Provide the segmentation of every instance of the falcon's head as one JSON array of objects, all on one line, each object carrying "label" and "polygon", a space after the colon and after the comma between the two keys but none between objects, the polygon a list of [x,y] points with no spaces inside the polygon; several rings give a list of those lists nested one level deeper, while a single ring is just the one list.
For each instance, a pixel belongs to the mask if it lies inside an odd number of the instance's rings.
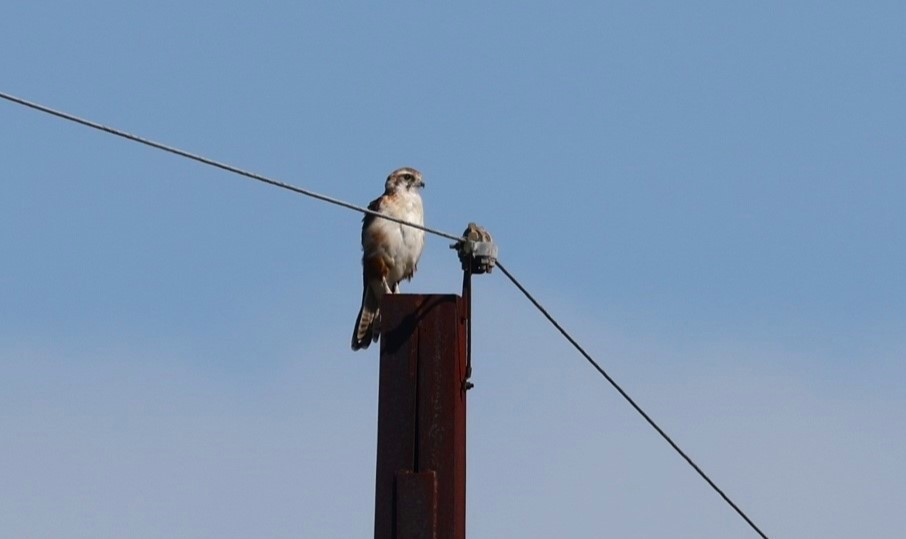
[{"label": "falcon's head", "polygon": [[388,177],[385,184],[386,193],[391,193],[409,191],[417,192],[421,188],[425,186],[421,173],[416,169],[409,167],[403,167],[392,172]]}]

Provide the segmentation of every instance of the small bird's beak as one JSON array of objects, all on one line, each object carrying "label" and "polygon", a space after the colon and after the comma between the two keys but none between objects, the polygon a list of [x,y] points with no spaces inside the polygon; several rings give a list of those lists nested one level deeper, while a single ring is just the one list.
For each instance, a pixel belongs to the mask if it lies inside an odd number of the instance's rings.
[{"label": "small bird's beak", "polygon": [[426,184],[425,184],[424,180],[420,179],[417,185],[421,188],[424,188]]}]

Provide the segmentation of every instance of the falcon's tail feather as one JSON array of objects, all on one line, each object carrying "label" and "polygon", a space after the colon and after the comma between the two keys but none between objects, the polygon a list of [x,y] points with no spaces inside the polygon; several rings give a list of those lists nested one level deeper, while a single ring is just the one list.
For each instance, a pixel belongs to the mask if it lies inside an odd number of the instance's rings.
[{"label": "falcon's tail feather", "polygon": [[362,304],[356,322],[352,339],[352,350],[367,349],[372,342],[377,342],[380,334],[380,321],[379,300],[375,295],[370,286],[366,285],[363,293]]}]

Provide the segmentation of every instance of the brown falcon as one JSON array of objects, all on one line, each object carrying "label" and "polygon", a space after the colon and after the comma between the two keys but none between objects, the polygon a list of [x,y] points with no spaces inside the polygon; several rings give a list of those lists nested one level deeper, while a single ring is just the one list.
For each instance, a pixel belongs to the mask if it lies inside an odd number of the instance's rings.
[{"label": "brown falcon", "polygon": [[[380,313],[379,309],[381,300],[386,293],[399,293],[399,283],[404,279],[411,279],[415,272],[424,244],[424,231],[368,214],[364,217],[362,230],[363,266],[363,289],[362,303],[356,322],[352,338],[352,350],[365,349],[379,338]],[[392,172],[386,180],[384,194],[369,204],[369,209],[420,225],[424,225],[424,212],[420,191],[425,185],[420,172],[412,168],[404,167]]]}]

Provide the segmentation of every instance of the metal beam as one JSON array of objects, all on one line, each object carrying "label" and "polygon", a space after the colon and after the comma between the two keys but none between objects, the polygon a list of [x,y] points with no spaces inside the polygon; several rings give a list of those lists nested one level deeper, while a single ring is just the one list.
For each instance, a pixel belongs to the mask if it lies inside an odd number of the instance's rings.
[{"label": "metal beam", "polygon": [[465,525],[466,347],[466,309],[462,299],[455,295],[388,295],[384,297],[381,307],[381,347],[375,513],[375,539],[412,539],[426,537],[440,539],[465,539]]}]

